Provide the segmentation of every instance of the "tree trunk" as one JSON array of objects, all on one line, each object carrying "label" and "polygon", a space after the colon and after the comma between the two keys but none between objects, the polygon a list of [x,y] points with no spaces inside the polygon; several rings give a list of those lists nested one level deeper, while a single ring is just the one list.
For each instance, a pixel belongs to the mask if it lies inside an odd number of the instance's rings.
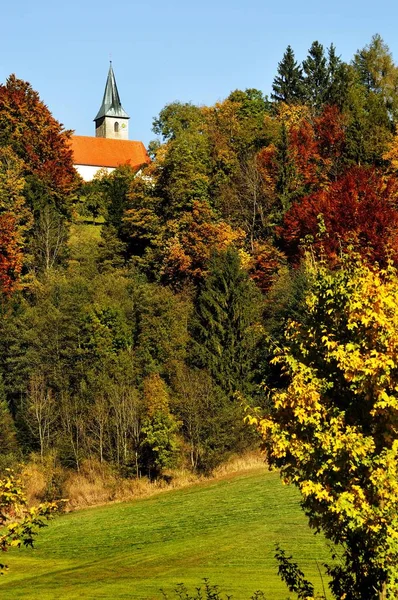
[{"label": "tree trunk", "polygon": [[383,582],[382,587],[379,593],[379,600],[387,600],[387,593],[386,582]]}]

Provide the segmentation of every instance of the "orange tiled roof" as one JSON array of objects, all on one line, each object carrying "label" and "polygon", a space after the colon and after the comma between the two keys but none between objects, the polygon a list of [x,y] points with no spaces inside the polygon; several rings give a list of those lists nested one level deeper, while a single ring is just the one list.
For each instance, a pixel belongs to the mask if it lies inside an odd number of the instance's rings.
[{"label": "orange tiled roof", "polygon": [[71,147],[73,152],[75,165],[87,165],[103,167],[116,167],[121,165],[128,164],[135,168],[151,161],[142,142],[95,137],[83,136],[72,136],[71,141]]}]

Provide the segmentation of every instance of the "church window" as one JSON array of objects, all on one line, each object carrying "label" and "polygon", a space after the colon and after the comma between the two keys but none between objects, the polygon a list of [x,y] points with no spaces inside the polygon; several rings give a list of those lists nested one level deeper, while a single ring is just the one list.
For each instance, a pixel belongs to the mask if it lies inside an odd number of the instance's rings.
[{"label": "church window", "polygon": [[120,123],[116,122],[114,124],[114,131],[115,133],[119,132],[119,124]]}]

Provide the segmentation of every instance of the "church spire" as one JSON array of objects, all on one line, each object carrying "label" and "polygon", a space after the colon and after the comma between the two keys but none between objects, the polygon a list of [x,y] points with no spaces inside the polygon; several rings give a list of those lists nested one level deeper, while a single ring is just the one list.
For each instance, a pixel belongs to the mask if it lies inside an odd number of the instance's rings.
[{"label": "church spire", "polygon": [[94,120],[96,124],[96,136],[120,139],[128,139],[128,122],[129,116],[122,107],[112,66],[111,60],[102,103],[102,104]]}]

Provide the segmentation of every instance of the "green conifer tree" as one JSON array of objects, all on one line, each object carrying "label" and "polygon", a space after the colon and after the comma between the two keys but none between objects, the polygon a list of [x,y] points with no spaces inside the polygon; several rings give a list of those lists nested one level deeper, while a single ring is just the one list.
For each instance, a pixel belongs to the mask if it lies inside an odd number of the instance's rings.
[{"label": "green conifer tree", "polygon": [[290,45],[287,48],[282,60],[278,65],[278,74],[274,79],[272,87],[273,91],[271,98],[278,102],[284,102],[288,104],[293,104],[302,102],[304,99],[304,89],[302,69],[297,63],[295,59],[294,53]]},{"label": "green conifer tree", "polygon": [[0,455],[5,455],[17,451],[16,431],[13,419],[8,406],[2,375],[0,373],[0,421],[1,425],[0,430]]},{"label": "green conifer tree", "polygon": [[326,57],[324,51],[323,45],[316,41],[314,41],[309,50],[308,56],[303,62],[303,70],[305,74],[304,85],[306,99],[315,109],[319,110],[323,104],[327,92],[328,84],[328,70]]},{"label": "green conifer tree", "polygon": [[340,56],[337,55],[335,46],[332,43],[328,49],[328,62],[327,66],[328,74],[328,86],[324,95],[324,104],[335,105],[341,110],[346,106],[347,100],[348,90],[350,83],[350,76],[348,67],[346,63],[342,62]]},{"label": "green conifer tree", "polygon": [[278,177],[276,183],[276,191],[278,199],[277,207],[273,216],[274,223],[279,224],[285,213],[290,207],[293,200],[297,192],[296,186],[297,178],[296,168],[291,153],[289,145],[289,135],[285,123],[282,123],[279,139],[277,141],[277,151]]},{"label": "green conifer tree", "polygon": [[191,330],[193,341],[193,361],[196,366],[207,369],[216,383],[228,396],[232,396],[235,391],[250,392],[256,369],[257,350],[260,334],[259,324],[261,305],[260,294],[241,266],[238,252],[231,248],[225,252],[214,254],[209,265],[209,273],[199,293],[196,301],[194,322]]}]

